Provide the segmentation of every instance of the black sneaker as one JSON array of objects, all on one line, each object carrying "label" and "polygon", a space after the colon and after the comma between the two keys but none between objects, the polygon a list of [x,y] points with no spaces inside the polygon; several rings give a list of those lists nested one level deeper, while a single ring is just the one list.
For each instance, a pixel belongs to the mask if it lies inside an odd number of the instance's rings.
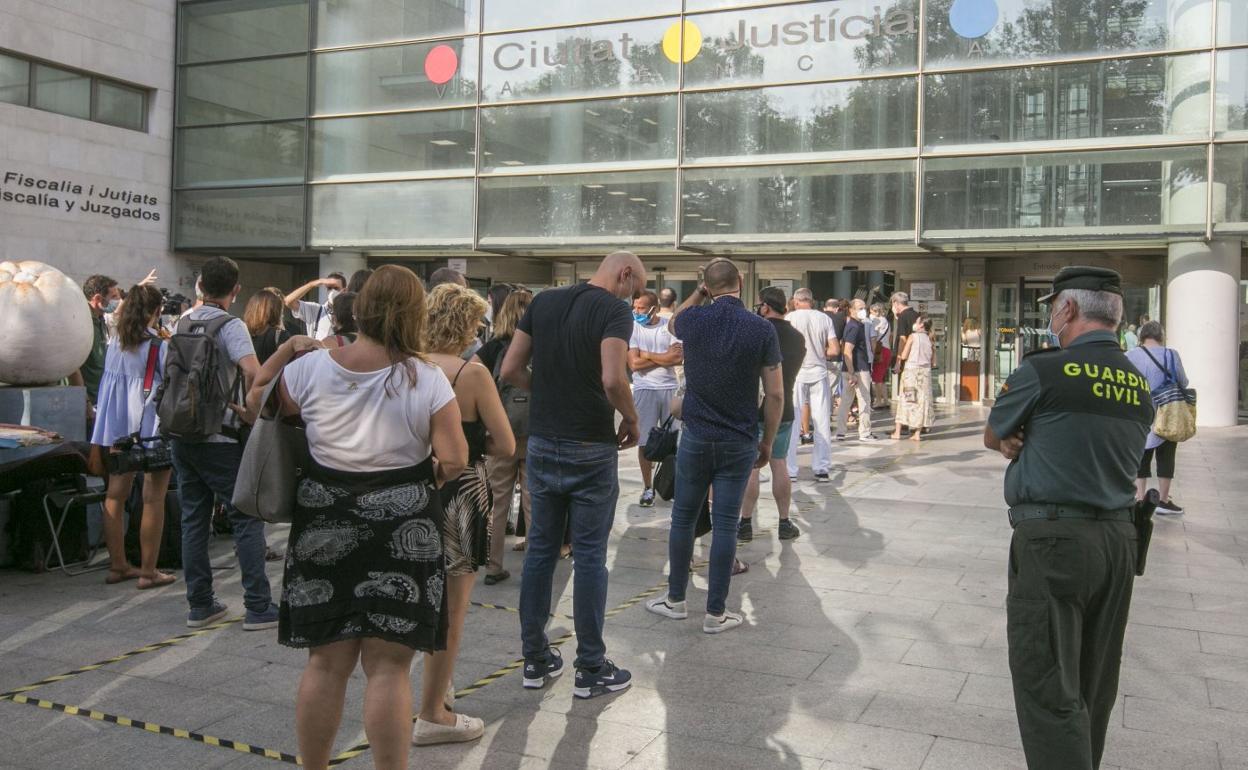
[{"label": "black sneaker", "polygon": [[752,520],[742,519],[739,525],[737,537],[738,543],[747,543],[753,541]]},{"label": "black sneaker", "polygon": [[574,696],[581,699],[587,699],[624,690],[631,686],[631,674],[626,670],[618,668],[611,660],[604,660],[603,664],[595,671],[580,669],[576,670],[575,683],[573,691]]},{"label": "black sneaker", "polygon": [[523,687],[527,689],[542,689],[548,681],[561,676],[563,669],[563,662],[560,654],[556,648],[548,648],[546,661],[526,661],[523,670]]},{"label": "black sneaker", "polygon": [[640,500],[640,506],[644,508],[654,507],[656,492],[652,489],[647,489],[643,491]]},{"label": "black sneaker", "polygon": [[828,483],[830,479],[829,473],[825,472],[815,473],[814,478],[817,483]]},{"label": "black sneaker", "polygon": [[1158,514],[1167,515],[1180,515],[1184,513],[1184,509],[1171,499],[1163,502],[1158,505],[1155,512]]},{"label": "black sneaker", "polygon": [[790,540],[795,539],[800,536],[800,531],[792,521],[788,519],[782,519],[779,524],[778,533],[780,540]]},{"label": "black sneaker", "polygon": [[809,445],[813,444],[814,438],[812,433],[801,433],[799,437],[801,445]]}]

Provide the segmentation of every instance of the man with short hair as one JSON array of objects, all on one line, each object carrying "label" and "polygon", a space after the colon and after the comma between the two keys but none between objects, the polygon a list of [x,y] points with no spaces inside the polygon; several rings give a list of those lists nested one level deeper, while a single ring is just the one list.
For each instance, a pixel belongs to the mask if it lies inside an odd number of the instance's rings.
[{"label": "man with short hair", "polygon": [[[744,616],[726,609],[737,542],[737,527],[744,495],[752,469],[764,466],[772,455],[784,403],[781,356],[776,332],[770,323],[745,309],[740,297],[744,281],[737,267],[728,259],[716,258],[706,266],[703,285],[679,307],[669,324],[686,349],[686,392],[682,407],[683,429],[677,457],[675,491],[669,545],[669,578],[667,595],[647,603],[647,610],[674,620],[688,617],[685,599],[692,557],[695,523],[713,487],[711,518],[713,530],[704,632],[713,635],[742,625]],[[763,430],[759,432],[758,393],[761,378],[764,392]]]},{"label": "man with short hair", "polygon": [[658,297],[659,306],[658,315],[661,318],[666,320],[671,318],[674,313],[678,297],[675,290],[670,287],[665,287],[659,292]]},{"label": "man with short hair", "polygon": [[1037,301],[1050,306],[1049,328],[1059,346],[1030,354],[1010,375],[993,406],[984,434],[984,445],[1010,460],[1003,486],[1013,533],[1008,561],[1007,626],[1008,656],[1022,745],[1029,768],[1099,768],[1107,729],[1115,704],[1134,577],[1147,540],[1140,541],[1135,477],[1155,413],[1147,382],[1119,347],[1115,331],[1122,318],[1121,278],[1115,271],[1093,267],[1067,267],[1056,274],[1052,293]]},{"label": "man with short hair", "polygon": [[641,507],[653,507],[655,499],[653,485],[653,463],[645,457],[645,445],[651,428],[662,425],[671,413],[670,405],[678,386],[675,367],[683,362],[683,350],[679,341],[673,338],[665,323],[657,315],[657,297],[653,291],[646,289],[633,302],[633,316],[635,323],[629,345],[629,367],[633,375],[633,400],[639,416],[639,435],[638,456],[644,487],[640,502]]},{"label": "man with short hair", "polygon": [[[284,299],[286,307],[305,324],[308,334],[318,340],[324,339],[332,334],[333,326],[333,315],[332,304],[335,297],[346,288],[347,281],[343,273],[333,272],[324,278],[312,280],[288,294]],[[307,293],[319,287],[325,287],[327,291],[327,301],[323,304],[301,300]]]},{"label": "man with short hair", "polygon": [[[793,399],[796,410],[809,405],[812,431],[814,435],[812,465],[815,481],[821,483],[829,481],[831,462],[831,394],[827,360],[840,355],[840,346],[831,320],[824,312],[814,309],[814,297],[810,289],[802,288],[794,292],[795,309],[785,317],[791,327],[803,336],[806,351],[802,366],[797,376]],[[797,444],[790,442],[787,457],[787,475],[792,478],[798,475]]]},{"label": "man with short hair", "polygon": [[846,326],[842,349],[844,376],[844,386],[838,411],[836,440],[841,441],[845,439],[849,413],[856,396],[858,403],[858,432],[860,441],[868,442],[879,440],[871,432],[871,380],[872,354],[867,307],[864,300],[855,299],[850,302],[851,311]]},{"label": "man with short hair", "polygon": [[[909,306],[909,295],[904,292],[894,292],[890,299],[891,309],[895,318],[892,350],[899,353],[903,350],[907,338],[913,331],[914,322],[919,316],[918,311]],[[893,371],[899,375],[905,363],[898,357],[894,357]]]},{"label": "man with short hair", "polygon": [[[776,438],[769,461],[772,476],[771,483],[779,514],[779,540],[789,540],[798,537],[801,533],[789,518],[791,498],[791,482],[787,469],[788,447],[791,443],[793,422],[795,417],[794,400],[794,386],[806,356],[807,349],[805,337],[785,320],[786,299],[782,289],[772,286],[761,290],[756,312],[771,323],[777,335],[781,353],[784,402]],[[758,502],[760,483],[760,469],[755,468],[751,474],[741,511],[741,520],[738,530],[738,543],[750,542],[753,538],[752,517]],[[759,408],[759,432],[761,437],[765,420],[764,410]]]},{"label": "man with short hair", "polygon": [[[277,627],[279,610],[273,602],[265,564],[266,545],[263,521],[242,514],[230,504],[242,457],[242,445],[238,442],[240,421],[233,409],[227,409],[222,433],[198,442],[175,438],[171,442],[173,460],[177,474],[182,513],[182,556],[189,608],[187,627],[202,628],[224,617],[228,607],[216,598],[213,588],[213,574],[208,552],[215,499],[222,499],[231,522],[246,607],[243,628],[249,631]],[[198,283],[205,301],[178,322],[179,334],[225,315],[240,291],[238,264],[226,257],[213,257],[203,265]],[[247,393],[260,367],[248,329],[241,319],[232,318],[217,331],[216,342],[236,368],[234,376],[242,379],[241,391],[233,386],[231,396]]]},{"label": "man with short hair", "polygon": [[[606,658],[603,631],[608,580],[606,553],[619,492],[618,453],[638,443],[639,423],[627,376],[628,348],[635,323],[626,304],[646,286],[645,269],[638,256],[622,250],[607,256],[589,282],[537,293],[517,328],[501,368],[504,381],[532,392],[527,459],[531,512],[519,605],[524,660],[523,687],[537,690],[562,673],[563,661],[544,631],[550,613],[553,573],[560,554],[565,522],[570,522],[574,558],[574,621],[577,639],[575,698],[589,698],[626,689],[632,675]],[[614,418],[617,410],[623,418],[617,431]]]},{"label": "man with short hair", "polygon": [[430,276],[428,283],[428,288],[430,291],[439,285],[446,284],[453,284],[466,288],[470,287],[465,275],[454,269],[447,266],[436,269]]},{"label": "man with short hair", "polygon": [[[89,413],[97,402],[99,385],[103,374],[109,334],[104,315],[116,312],[121,304],[121,292],[116,280],[108,276],[96,274],[89,277],[81,286],[90,309],[93,331],[93,341],[91,349],[85,362],[80,366],[78,373],[86,389],[89,408]],[[77,384],[77,379],[71,376],[71,384]]]}]

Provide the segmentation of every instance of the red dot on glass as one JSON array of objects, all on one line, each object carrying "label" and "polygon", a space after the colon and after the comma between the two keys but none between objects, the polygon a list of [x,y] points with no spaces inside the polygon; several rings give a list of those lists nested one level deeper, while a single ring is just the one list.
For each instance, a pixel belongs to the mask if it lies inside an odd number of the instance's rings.
[{"label": "red dot on glass", "polygon": [[442,85],[450,81],[456,74],[459,62],[457,54],[450,46],[443,44],[432,48],[427,55],[424,64],[425,73],[429,80],[436,85]]}]

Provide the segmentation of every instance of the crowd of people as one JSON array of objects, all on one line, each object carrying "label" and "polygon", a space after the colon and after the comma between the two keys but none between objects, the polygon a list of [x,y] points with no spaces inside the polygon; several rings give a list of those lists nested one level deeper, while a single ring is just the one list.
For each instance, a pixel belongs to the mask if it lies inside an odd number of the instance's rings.
[{"label": "crowd of people", "polygon": [[[524,553],[519,602],[524,688],[539,689],[564,672],[563,658],[546,633],[558,560],[574,555],[575,697],[589,698],[629,688],[632,674],[609,659],[603,635],[608,581],[607,553],[620,489],[618,456],[637,446],[644,508],[656,505],[656,468],[645,445],[677,430],[667,592],[645,608],[672,621],[688,618],[687,590],[699,517],[708,517],[711,540],[703,632],[716,635],[744,624],[744,616],[728,606],[731,577],[748,568],[735,558],[738,544],[751,541],[761,484],[770,476],[783,541],[801,536],[789,515],[799,446],[810,443],[813,482],[829,483],[834,448],[853,427],[860,442],[876,442],[872,418],[897,404],[892,438],[918,441],[933,426],[932,368],[935,362],[930,321],[899,291],[885,305],[859,297],[819,302],[810,289],[763,288],[752,308],[743,304],[744,277],[732,261],[718,257],[705,265],[703,283],[682,302],[671,289],[649,291],[644,263],[630,252],[607,255],[588,282],[535,293],[518,285],[496,284],[483,299],[460,274],[443,267],[424,281],[406,267],[390,265],[311,281],[288,293],[271,287],[253,293],[239,317],[231,312],[241,290],[237,264],[220,256],[203,264],[191,306],[171,306],[152,275],[122,295],[115,280],[93,275],[83,287],[93,314],[97,342],[75,379],[86,386],[94,417],[93,441],[108,473],[104,529],[110,560],[107,583],[135,580],[140,590],[166,586],[177,579],[155,565],[166,517],[166,489],[176,483],[189,628],[222,621],[229,609],[215,594],[209,544],[214,507],[227,513],[242,580],[245,631],[277,628],[281,644],[310,650],[297,699],[297,732],[304,765],[327,768],[349,677],[359,664],[365,672],[364,724],[379,767],[405,767],[408,746],[477,740],[485,724],[455,710],[454,668],[477,571],[488,586],[507,580],[505,537],[514,532]],[[310,459],[299,481],[279,600],[275,602],[266,568],[265,524],[230,506],[249,425],[264,408],[304,427]],[[229,395],[208,435],[162,430],[166,387],[177,388],[188,339],[207,340]],[[1160,323],[1147,322],[1128,356],[1155,388],[1170,378],[1187,384],[1178,353],[1166,347]],[[1169,497],[1176,445],[1151,435],[1138,473],[1141,497],[1156,463],[1164,512],[1182,513]],[[130,564],[121,541],[128,498],[141,474],[140,564]],[[416,652],[425,654],[415,732],[409,674]],[[122,463],[127,440],[146,451],[138,465]],[[305,298],[325,288],[325,303]]]}]

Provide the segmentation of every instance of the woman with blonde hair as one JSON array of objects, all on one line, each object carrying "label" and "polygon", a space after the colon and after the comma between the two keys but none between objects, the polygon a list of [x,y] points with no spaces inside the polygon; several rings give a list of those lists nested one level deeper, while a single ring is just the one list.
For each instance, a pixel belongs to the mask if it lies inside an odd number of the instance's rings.
[{"label": "woman with blonde hair", "polygon": [[[153,396],[163,381],[165,348],[158,332],[164,296],[154,286],[140,284],[131,288],[118,314],[117,336],[108,343],[96,406],[97,412],[91,442],[107,451],[110,471],[104,504],[103,531],[111,562],[105,583],[113,584],[136,578],[138,589],[150,589],[170,584],[176,580],[175,575],[159,571],[156,564],[165,520],[165,501],[171,474],[171,464],[144,453],[141,468],[128,464],[129,454],[118,450],[117,442],[134,437],[145,450],[159,452],[163,443],[141,441],[160,435]],[[139,532],[141,566],[136,569],[127,558],[124,546],[125,504],[130,495],[136,472],[143,472],[142,515]]]},{"label": "woman with blonde hair", "polygon": [[424,348],[430,361],[439,367],[449,379],[462,415],[462,430],[469,449],[467,467],[440,490],[445,516],[442,533],[446,556],[449,632],[445,650],[425,655],[421,706],[415,732],[415,744],[424,745],[470,741],[481,737],[485,728],[482,720],[453,713],[453,671],[477,569],[488,561],[489,545],[488,526],[492,505],[491,492],[486,473],[485,457],[509,457],[515,453],[515,439],[489,370],[479,363],[464,360],[461,355],[474,338],[489,305],[473,291],[456,284],[440,284],[429,295],[429,320],[424,333]]},{"label": "woman with blonde hair", "polygon": [[[518,483],[521,491],[520,512],[526,531],[530,514],[530,500],[526,468],[526,450],[527,436],[515,435],[516,451],[507,457],[487,457],[487,473],[493,495],[493,508],[490,520],[490,549],[489,562],[484,582],[489,586],[510,578],[510,574],[504,567],[505,534],[513,502],[513,492]],[[520,320],[531,303],[534,294],[525,288],[516,288],[505,299],[494,319],[493,336],[477,353],[477,361],[490,371],[496,383],[500,382],[501,365]]]},{"label": "woman with blonde hair", "polygon": [[[425,291],[418,277],[406,267],[384,265],[367,281],[355,303],[359,336],[353,344],[327,351],[305,335],[286,341],[262,368],[248,398],[249,413],[258,413],[265,385],[280,376],[275,392],[283,417],[303,417],[312,461],[297,491],[279,618],[279,643],[309,651],[296,702],[296,726],[303,767],[327,769],[342,712],[348,679],[359,663],[365,672],[364,724],[377,768],[406,769],[410,745],[412,700],[409,672],[415,651],[439,651],[447,646],[446,570],[442,536],[443,512],[437,486],[460,476],[469,456],[458,404],[446,375],[420,351],[427,314]],[[292,363],[296,353],[314,351]]]},{"label": "woman with blonde hair", "polygon": [[291,336],[283,327],[283,299],[266,289],[253,295],[249,300],[244,311],[243,319],[253,343],[258,360],[262,364]]}]

